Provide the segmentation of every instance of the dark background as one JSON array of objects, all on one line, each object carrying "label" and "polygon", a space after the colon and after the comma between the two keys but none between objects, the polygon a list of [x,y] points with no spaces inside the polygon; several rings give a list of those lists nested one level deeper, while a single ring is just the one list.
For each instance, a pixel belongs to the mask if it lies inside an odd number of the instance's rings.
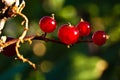
[{"label": "dark background", "polygon": [[[23,11],[24,14],[28,17],[29,21],[29,30],[27,35],[40,34],[44,33],[40,30],[38,23],[39,23],[39,19],[44,16],[49,16],[53,13],[55,14],[55,18],[57,22],[57,28],[54,32],[47,35],[48,38],[58,39],[57,32],[60,25],[70,22],[71,24],[76,25],[80,20],[82,18],[86,21],[87,21],[91,24],[92,30],[90,37],[93,33],[94,32],[98,30],[104,30],[111,37],[107,41],[105,45],[99,47],[92,43],[81,43],[73,45],[72,47],[68,49],[65,45],[53,43],[51,42],[37,41],[33,41],[33,45],[29,45],[27,41],[23,44],[21,44],[20,50],[21,54],[22,54],[38,65],[38,70],[35,70],[30,66],[26,63],[22,63],[22,62],[18,60],[14,60],[14,57],[9,57],[9,58],[1,54],[0,55],[0,80],[120,80],[120,1],[118,0],[25,0],[26,4],[26,6]],[[5,27],[3,31],[3,35],[10,36],[17,38],[19,37],[23,30],[23,27],[20,25],[23,19],[19,16],[17,16],[17,17],[9,19],[6,23]]]}]

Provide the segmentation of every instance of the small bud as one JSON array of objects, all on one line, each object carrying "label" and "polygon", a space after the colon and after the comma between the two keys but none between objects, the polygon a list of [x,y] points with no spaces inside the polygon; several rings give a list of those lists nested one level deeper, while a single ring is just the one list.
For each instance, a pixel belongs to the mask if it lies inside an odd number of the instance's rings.
[{"label": "small bud", "polygon": [[70,48],[70,45],[67,45],[67,48]]},{"label": "small bud", "polygon": [[55,18],[55,14],[53,12],[52,17],[54,20]]},{"label": "small bud", "polygon": [[106,35],[106,39],[109,39],[110,37],[110,35]]},{"label": "small bud", "polygon": [[81,18],[80,22],[84,22],[83,18]]}]

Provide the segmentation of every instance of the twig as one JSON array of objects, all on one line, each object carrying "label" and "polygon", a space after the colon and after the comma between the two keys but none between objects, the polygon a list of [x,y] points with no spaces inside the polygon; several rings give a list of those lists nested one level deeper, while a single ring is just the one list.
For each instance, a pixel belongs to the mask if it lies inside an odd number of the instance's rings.
[{"label": "twig", "polygon": [[[65,44],[58,40],[52,39],[45,37],[41,36],[43,35],[39,36],[35,35],[29,35],[31,36],[27,36],[22,40],[26,41],[31,40],[42,40],[46,42],[58,43],[59,44],[68,45],[66,44]],[[17,42],[19,39],[17,39],[13,38],[12,40],[8,41],[5,43],[4,42],[3,48],[4,48]],[[89,43],[93,41],[91,40],[80,40],[75,44],[88,42]],[[10,38],[9,36],[8,38]]]}]

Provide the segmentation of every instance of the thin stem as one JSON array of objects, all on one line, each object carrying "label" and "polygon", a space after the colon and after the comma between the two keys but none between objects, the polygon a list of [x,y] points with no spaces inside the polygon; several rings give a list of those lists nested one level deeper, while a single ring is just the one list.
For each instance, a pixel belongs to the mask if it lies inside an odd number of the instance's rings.
[{"label": "thin stem", "polygon": [[[16,43],[16,47],[15,48],[17,57],[24,62],[28,62],[35,70],[36,68],[36,67],[35,63],[34,63],[27,59],[23,57],[24,56],[19,53],[19,47],[21,46],[18,46],[20,43],[21,42],[19,38],[18,39],[14,39],[13,37],[13,39],[3,44],[2,47],[4,48],[15,43]],[[50,42],[60,44],[67,45],[68,48],[70,48],[70,45],[65,44],[58,40],[51,39],[44,37],[46,36],[46,33],[45,33],[43,38],[43,35],[39,36],[33,35],[24,37],[23,40],[25,41],[38,40],[42,40],[46,42]],[[76,44],[83,42],[93,42],[90,40],[79,40]],[[9,37],[8,36],[8,38],[9,38]]]},{"label": "thin stem", "polygon": [[[30,35],[32,36],[27,36],[23,39],[24,41],[33,40],[42,40],[46,42],[50,42],[64,45],[68,45],[66,44],[65,44],[58,40],[48,38],[41,36],[43,35],[39,36],[35,35]],[[3,44],[5,45],[1,46],[4,48],[17,42],[19,39],[15,39],[15,38],[11,40],[6,42],[6,43]],[[89,40],[80,40],[75,44],[82,43],[89,43],[93,42],[91,39]]]}]

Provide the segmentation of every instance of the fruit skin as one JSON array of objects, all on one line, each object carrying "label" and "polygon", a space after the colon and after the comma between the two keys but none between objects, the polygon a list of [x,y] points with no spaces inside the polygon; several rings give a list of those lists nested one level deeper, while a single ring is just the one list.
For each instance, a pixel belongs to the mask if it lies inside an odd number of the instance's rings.
[{"label": "fruit skin", "polygon": [[103,31],[98,31],[94,32],[94,34],[92,35],[92,39],[93,43],[99,46],[100,46],[104,44],[105,44],[107,37],[106,38],[106,33]]},{"label": "fruit skin", "polygon": [[75,27],[73,25],[65,24],[61,26],[58,31],[58,36],[61,42],[65,43],[63,44],[68,44],[69,45],[73,44],[77,42],[79,37],[79,30]]},{"label": "fruit skin", "polygon": [[[15,43],[10,45],[6,47],[5,47],[1,53],[6,56],[9,57],[15,56],[16,54],[15,48],[16,44],[17,43]],[[14,38],[7,38],[6,42],[7,41],[9,41],[13,39]]]},{"label": "fruit skin", "polygon": [[80,36],[88,36],[90,34],[91,30],[90,24],[87,22],[82,20],[82,21],[79,22],[76,27],[77,27],[80,33]]},{"label": "fruit skin", "polygon": [[41,18],[39,22],[39,26],[41,29],[43,31],[47,33],[49,33],[53,32],[56,28],[56,22],[54,18],[49,16],[45,16]]}]

